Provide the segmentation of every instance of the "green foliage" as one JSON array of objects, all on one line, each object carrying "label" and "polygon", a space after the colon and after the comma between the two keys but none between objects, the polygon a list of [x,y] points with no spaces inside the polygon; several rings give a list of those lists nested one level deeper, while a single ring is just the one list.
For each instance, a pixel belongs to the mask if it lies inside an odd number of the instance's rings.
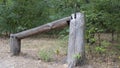
[{"label": "green foliage", "polygon": [[97,46],[96,48],[95,46],[95,51],[99,53],[103,53],[107,50],[105,48]]},{"label": "green foliage", "polygon": [[50,62],[52,59],[52,55],[50,51],[42,50],[39,52],[39,55],[40,59],[46,61],[46,62]]},{"label": "green foliage", "polygon": [[[28,29],[38,26],[51,21],[62,18],[66,16],[69,16],[73,13],[75,13],[75,11],[85,13],[86,17],[86,27],[87,25],[86,32],[87,38],[89,39],[91,38],[91,34],[95,34],[97,32],[112,32],[112,31],[116,32],[120,32],[120,22],[119,24],[120,18],[120,11],[119,13],[120,7],[120,1],[118,0],[4,0],[0,0],[0,33],[14,33]],[[68,33],[68,28],[64,30],[59,34],[65,35],[67,31]],[[58,31],[55,31],[52,33],[56,33]],[[75,8],[75,4],[77,5]]]},{"label": "green foliage", "polygon": [[56,48],[55,53],[57,56],[60,54],[60,50],[58,49],[57,50]]},{"label": "green foliage", "polygon": [[95,48],[95,52],[100,53],[105,53],[107,51],[107,47],[111,46],[110,45],[110,43],[106,41],[102,41],[101,44],[101,46],[96,46]]},{"label": "green foliage", "polygon": [[113,32],[118,32],[119,34],[120,30],[120,25],[119,21],[120,23],[120,19],[119,15],[120,17],[120,11],[119,13],[120,8],[118,7],[120,7],[119,2],[120,4],[120,1],[116,0],[90,0],[90,2],[86,4],[85,3],[81,5],[80,10],[81,12],[85,13],[86,17],[86,38],[88,42],[89,40],[89,43],[94,42],[95,42],[95,41],[94,37],[95,33],[110,32],[108,33]]},{"label": "green foliage", "polygon": [[0,30],[1,30],[0,32],[3,33],[13,33],[28,29],[29,29],[36,26],[43,24],[46,22],[47,22],[47,20],[43,20],[43,18],[47,18],[46,19],[48,18],[47,14],[49,13],[45,12],[43,11],[45,11],[47,6],[42,5],[46,3],[43,1],[35,0],[37,1],[31,0],[9,0],[11,1],[6,0],[6,4],[2,5],[4,4],[0,4]]},{"label": "green foliage", "polygon": [[72,56],[74,57],[73,58],[77,59],[81,59],[81,55],[80,54],[76,54]]}]

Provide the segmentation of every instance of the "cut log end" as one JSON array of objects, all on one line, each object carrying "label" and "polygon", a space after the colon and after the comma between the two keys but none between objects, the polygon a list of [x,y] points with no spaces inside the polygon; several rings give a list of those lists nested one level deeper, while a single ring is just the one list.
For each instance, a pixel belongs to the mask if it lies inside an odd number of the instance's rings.
[{"label": "cut log end", "polygon": [[21,50],[21,46],[20,43],[21,45],[21,40],[16,38],[13,33],[12,35],[11,33],[10,38],[10,50],[13,56],[14,55],[19,55],[19,54]]}]

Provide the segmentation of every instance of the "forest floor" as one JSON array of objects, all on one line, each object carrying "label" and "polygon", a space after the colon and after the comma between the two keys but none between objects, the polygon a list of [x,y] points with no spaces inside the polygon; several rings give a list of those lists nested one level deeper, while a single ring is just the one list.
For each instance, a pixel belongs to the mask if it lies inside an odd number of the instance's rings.
[{"label": "forest floor", "polygon": [[[63,45],[66,45],[65,47],[67,47],[67,43],[67,42],[63,44],[61,44],[61,40],[60,39],[52,38],[30,38],[24,39],[22,40],[21,53],[19,56],[11,56],[9,44],[9,40],[10,42],[9,38],[0,38],[0,68],[67,68],[66,59],[66,52],[67,54],[66,50],[68,50],[64,48]],[[76,68],[120,68],[120,63],[116,62],[108,62],[110,63],[103,62],[101,63],[97,62],[99,63],[92,61],[94,60],[89,60],[87,64],[83,66],[79,67]],[[60,49],[60,55],[56,55],[54,52],[53,60],[50,62],[46,62],[40,59],[39,55],[39,51],[43,49],[56,51],[56,49]]]}]

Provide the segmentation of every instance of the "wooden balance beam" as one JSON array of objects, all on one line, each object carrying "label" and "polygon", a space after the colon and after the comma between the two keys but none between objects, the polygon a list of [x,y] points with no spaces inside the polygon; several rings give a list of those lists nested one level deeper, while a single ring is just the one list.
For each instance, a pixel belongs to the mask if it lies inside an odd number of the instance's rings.
[{"label": "wooden balance beam", "polygon": [[10,35],[10,50],[13,54],[14,55],[19,55],[21,48],[21,39],[23,39],[30,36],[35,35],[39,33],[47,31],[53,29],[58,28],[62,28],[68,25],[68,21],[70,21],[70,17],[67,17],[65,18],[51,22],[47,24],[41,25],[43,26],[38,26],[38,27],[27,30],[19,33],[13,34]]},{"label": "wooden balance beam", "polygon": [[[83,61],[78,59],[84,59],[85,55],[85,44],[84,39],[85,33],[84,35],[85,27],[84,14],[80,13],[75,13],[77,14],[72,14],[72,16],[68,17],[58,20],[51,22],[47,24],[41,25],[43,26],[39,26],[35,28],[34,28],[21,32],[15,34],[11,34],[10,37],[10,50],[13,56],[14,55],[19,55],[19,54],[21,51],[21,39],[23,39],[30,36],[35,35],[39,33],[44,32],[49,30],[58,28],[62,28],[68,25],[69,21],[70,23],[69,37],[68,50],[68,54],[67,58],[68,64],[68,68],[73,68],[79,63],[77,62],[81,62]],[[80,58],[76,58],[78,56],[80,56]],[[75,55],[76,57],[74,57]]]}]

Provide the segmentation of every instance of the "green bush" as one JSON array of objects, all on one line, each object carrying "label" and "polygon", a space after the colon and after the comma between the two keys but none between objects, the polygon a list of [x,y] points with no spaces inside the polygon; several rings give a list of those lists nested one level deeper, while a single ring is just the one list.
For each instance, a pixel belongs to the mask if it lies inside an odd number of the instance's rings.
[{"label": "green bush", "polygon": [[107,47],[111,46],[110,45],[110,43],[106,41],[102,41],[100,46],[96,46],[95,48],[95,52],[100,53],[105,53],[107,51]]}]

